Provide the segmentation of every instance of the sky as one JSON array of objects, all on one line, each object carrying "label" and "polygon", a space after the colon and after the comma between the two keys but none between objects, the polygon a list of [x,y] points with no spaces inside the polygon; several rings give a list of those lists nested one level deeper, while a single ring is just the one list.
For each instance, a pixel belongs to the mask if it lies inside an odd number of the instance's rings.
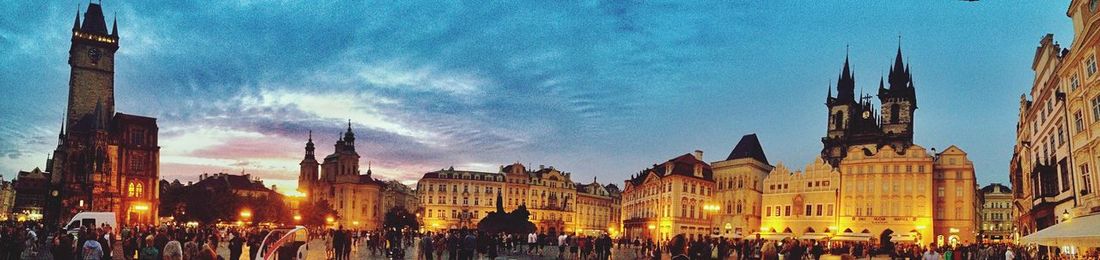
[{"label": "sky", "polygon": [[[101,2],[108,19],[117,17],[121,46],[116,57],[116,105],[119,112],[158,118],[161,178],[195,181],[201,173],[249,173],[281,187],[294,187],[310,130],[320,157],[332,153],[335,141],[351,120],[363,166],[370,165],[375,176],[414,183],[423,173],[448,167],[494,172],[506,164],[547,165],[571,173],[574,181],[622,184],[631,174],[684,153],[703,149],[705,162],[723,160],[743,134],[757,133],[769,160],[800,169],[820,153],[827,117],[824,102],[828,86],[835,85],[847,51],[859,90],[874,91],[879,77],[887,73],[899,45],[913,75],[920,106],[915,115],[915,142],[927,148],[961,147],[974,162],[979,183],[1007,183],[1020,95],[1029,91],[1034,74],[1030,67],[1039,40],[1049,32],[1066,47],[1073,39],[1066,1],[616,1],[131,1],[109,0]],[[69,35],[76,10],[87,10],[87,1],[1,1],[0,6],[0,97],[0,174],[9,181],[19,171],[42,167],[54,147],[67,101]]]}]

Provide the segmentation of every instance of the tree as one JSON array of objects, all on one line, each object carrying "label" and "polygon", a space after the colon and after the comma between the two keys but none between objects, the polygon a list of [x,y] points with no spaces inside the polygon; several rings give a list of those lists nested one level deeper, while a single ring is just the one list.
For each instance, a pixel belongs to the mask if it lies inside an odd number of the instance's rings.
[{"label": "tree", "polygon": [[386,213],[383,225],[384,228],[395,228],[399,229],[408,228],[412,230],[416,230],[419,229],[419,224],[415,216],[409,213],[405,208],[399,207],[393,207]]},{"label": "tree", "polygon": [[253,215],[252,220],[255,223],[269,222],[282,223],[288,223],[291,219],[289,210],[287,207],[284,200],[284,196],[276,193],[248,201],[244,204],[251,209]]},{"label": "tree", "polygon": [[530,214],[525,205],[521,205],[516,209],[509,213],[505,213],[501,199],[501,195],[498,190],[497,201],[497,207],[496,211],[490,213],[477,224],[478,231],[489,233],[529,233],[535,231],[535,225],[529,221]]},{"label": "tree", "polygon": [[328,201],[324,199],[322,199],[315,201],[303,201],[300,205],[299,209],[302,220],[302,225],[319,226],[327,224],[326,219],[331,216],[335,220],[340,218],[336,211],[332,209]]}]

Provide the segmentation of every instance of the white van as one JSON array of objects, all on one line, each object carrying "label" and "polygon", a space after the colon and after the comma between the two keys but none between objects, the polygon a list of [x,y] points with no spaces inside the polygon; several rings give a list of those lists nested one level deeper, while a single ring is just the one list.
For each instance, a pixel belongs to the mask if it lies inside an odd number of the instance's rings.
[{"label": "white van", "polygon": [[105,224],[109,225],[112,229],[112,233],[116,233],[119,227],[117,223],[115,212],[79,212],[65,225],[65,229],[71,234],[79,232],[80,227],[84,226],[97,228]]}]

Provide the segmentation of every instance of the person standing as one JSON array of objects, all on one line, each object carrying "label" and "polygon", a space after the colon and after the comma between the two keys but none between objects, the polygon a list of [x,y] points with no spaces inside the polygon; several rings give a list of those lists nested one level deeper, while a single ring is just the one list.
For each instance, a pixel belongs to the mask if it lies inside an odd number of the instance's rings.
[{"label": "person standing", "polygon": [[928,246],[922,257],[922,260],[941,260],[941,256],[936,250],[935,244],[933,243]]},{"label": "person standing", "polygon": [[1015,255],[1011,247],[1006,247],[1004,258],[1006,260],[1015,260]]},{"label": "person standing", "polygon": [[433,246],[432,236],[430,232],[428,232],[421,238],[418,244],[418,248],[417,250],[418,254],[417,259],[420,260],[433,260],[432,253]]},{"label": "person standing", "polygon": [[244,240],[242,234],[235,232],[231,233],[232,237],[229,241],[228,246],[230,253],[230,260],[239,260],[243,252]]},{"label": "person standing", "polygon": [[537,240],[538,236],[536,232],[532,232],[528,234],[527,241],[526,241],[528,245],[527,254],[531,255],[537,245]]},{"label": "person standing", "polygon": [[463,240],[462,238],[461,247],[460,260],[472,260],[477,246],[477,239],[473,233],[474,232],[468,232]]}]

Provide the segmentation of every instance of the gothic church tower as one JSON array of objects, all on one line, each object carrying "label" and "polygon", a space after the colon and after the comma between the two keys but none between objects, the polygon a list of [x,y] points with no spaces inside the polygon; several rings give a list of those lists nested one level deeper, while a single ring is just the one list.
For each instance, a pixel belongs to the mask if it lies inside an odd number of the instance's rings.
[{"label": "gothic church tower", "polygon": [[68,62],[71,67],[69,86],[68,107],[66,118],[66,123],[72,129],[104,123],[94,122],[97,106],[106,117],[98,120],[109,120],[115,113],[114,90],[114,78],[115,54],[119,47],[119,39],[117,27],[117,19],[113,24],[109,33],[101,6],[92,2],[88,7],[82,24],[78,10],[72,30],[71,44]]}]

